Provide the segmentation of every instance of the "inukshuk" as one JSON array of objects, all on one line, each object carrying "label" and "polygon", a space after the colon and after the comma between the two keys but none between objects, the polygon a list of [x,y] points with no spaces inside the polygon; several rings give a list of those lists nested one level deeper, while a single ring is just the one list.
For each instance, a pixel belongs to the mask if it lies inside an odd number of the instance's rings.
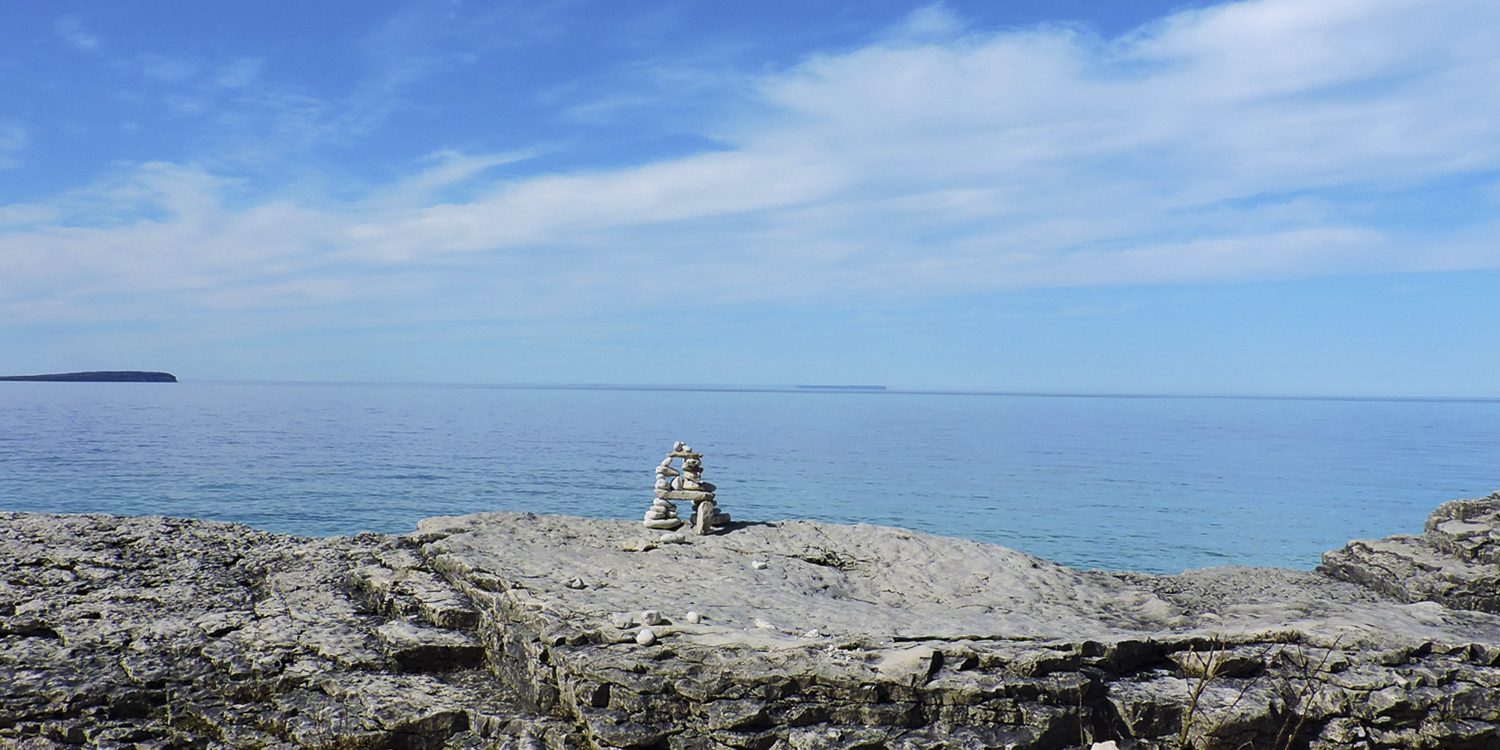
[{"label": "inukshuk", "polygon": [[[675,500],[687,500],[693,503],[692,527],[700,535],[711,533],[712,528],[729,523],[731,517],[718,511],[715,499],[715,485],[702,480],[701,454],[693,452],[689,446],[680,441],[675,443],[672,450],[656,468],[655,497],[644,518],[644,526],[655,529],[672,530],[681,526],[683,522],[678,516]],[[673,461],[682,459],[681,469],[674,468]]]}]

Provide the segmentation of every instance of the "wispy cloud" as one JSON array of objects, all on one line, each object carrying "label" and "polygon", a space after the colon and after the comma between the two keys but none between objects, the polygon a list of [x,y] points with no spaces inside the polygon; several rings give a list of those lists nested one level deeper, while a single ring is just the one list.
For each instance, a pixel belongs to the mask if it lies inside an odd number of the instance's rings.
[{"label": "wispy cloud", "polygon": [[918,8],[910,13],[902,21],[887,32],[884,39],[888,42],[909,43],[947,41],[965,29],[966,25],[960,17],[940,3],[936,3]]},{"label": "wispy cloud", "polygon": [[444,197],[444,193],[463,186],[473,187],[485,173],[497,167],[524,161],[535,156],[533,151],[490,154],[468,154],[449,149],[433,153],[423,159],[425,166],[418,171],[391,184],[382,186],[365,202],[372,207],[383,206],[403,210],[432,203]]},{"label": "wispy cloud", "polygon": [[75,50],[88,52],[98,49],[102,44],[102,37],[87,31],[79,19],[72,16],[65,16],[58,19],[54,25],[54,30],[60,39]]},{"label": "wispy cloud", "polygon": [[239,57],[222,64],[215,73],[214,83],[220,87],[232,89],[240,89],[255,83],[259,78],[264,66],[264,59],[248,57]]},{"label": "wispy cloud", "polygon": [[19,154],[28,144],[29,138],[26,130],[19,125],[10,123],[0,122],[0,169],[5,169],[19,164]]},{"label": "wispy cloud", "polygon": [[141,55],[133,62],[146,78],[163,83],[176,83],[184,81],[197,75],[199,71],[199,64],[195,61],[182,58],[152,53]]},{"label": "wispy cloud", "polygon": [[[502,168],[528,153],[470,154],[446,149],[409,167],[409,176],[344,199],[242,195],[233,180],[205,166],[155,164],[133,168],[119,184],[84,191],[106,221],[0,230],[0,251],[10,272],[0,283],[0,310],[53,310],[60,298],[101,310],[131,294],[162,294],[184,307],[332,305],[374,299],[473,317],[527,316],[547,311],[779,300],[893,300],[1034,287],[1172,283],[1428,269],[1500,267],[1493,207],[1463,214],[1453,228],[1410,231],[1384,209],[1423,200],[1431,186],[1500,171],[1500,99],[1479,94],[1500,88],[1500,66],[1482,31],[1500,24],[1500,6],[1484,2],[1258,0],[1180,13],[1122,39],[1103,39],[1072,27],[976,33],[938,5],[921,11],[862,49],[810,58],[789,69],[728,79],[718,94],[736,103],[696,135],[721,145],[717,150],[623,167],[521,176]],[[375,77],[348,101],[302,100],[263,81],[256,65],[203,67],[286,117],[280,137],[319,140],[326,128],[355,132],[432,69],[420,60]],[[416,45],[399,35],[371,44]]]}]

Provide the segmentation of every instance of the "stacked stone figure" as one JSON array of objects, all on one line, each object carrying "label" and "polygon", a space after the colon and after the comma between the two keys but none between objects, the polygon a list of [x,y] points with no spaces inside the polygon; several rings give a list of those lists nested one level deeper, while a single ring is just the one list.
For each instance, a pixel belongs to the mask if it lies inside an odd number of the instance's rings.
[{"label": "stacked stone figure", "polygon": [[[670,530],[682,526],[674,501],[685,500],[693,502],[694,508],[692,523],[694,531],[701,535],[710,533],[713,527],[728,524],[731,517],[718,511],[715,499],[715,485],[702,480],[701,454],[693,452],[689,446],[680,441],[675,443],[672,450],[656,469],[655,498],[643,521],[648,528]],[[671,465],[678,459],[683,460],[680,470]]]},{"label": "stacked stone figure", "polygon": [[669,531],[677,529],[683,525],[682,519],[678,517],[676,504],[661,497],[662,476],[659,465],[658,470],[657,497],[653,499],[652,505],[647,511],[644,518],[644,524],[647,528],[664,530]]}]

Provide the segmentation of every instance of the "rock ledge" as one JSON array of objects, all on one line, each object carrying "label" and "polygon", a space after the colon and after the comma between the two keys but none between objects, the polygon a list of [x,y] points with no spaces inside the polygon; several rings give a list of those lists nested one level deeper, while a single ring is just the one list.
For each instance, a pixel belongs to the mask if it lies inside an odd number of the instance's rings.
[{"label": "rock ledge", "polygon": [[1438,507],[1422,536],[1352,544],[1327,556],[1320,572],[1225,567],[1160,577],[1074,570],[1006,548],[879,527],[791,522],[731,525],[721,534],[664,541],[635,522],[500,513],[426,519],[409,535],[303,540],[205,520],[0,513],[0,747],[381,748],[1070,748],[1114,739],[1120,748],[1500,748],[1500,618],[1496,605],[1500,495]]}]

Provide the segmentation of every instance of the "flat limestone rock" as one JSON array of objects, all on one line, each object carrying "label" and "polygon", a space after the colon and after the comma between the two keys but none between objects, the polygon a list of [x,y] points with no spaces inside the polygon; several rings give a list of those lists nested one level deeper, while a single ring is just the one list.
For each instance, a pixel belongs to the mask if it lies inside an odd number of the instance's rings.
[{"label": "flat limestone rock", "polygon": [[661,490],[659,489],[654,491],[657,499],[672,501],[685,501],[700,502],[715,499],[715,493],[706,491],[694,490]]},{"label": "flat limestone rock", "polygon": [[[1344,748],[1352,735],[1400,746],[1439,743],[1439,717],[1470,698],[1478,702],[1454,714],[1450,740],[1470,731],[1497,732],[1500,708],[1472,691],[1500,689],[1500,618],[1431,604],[1408,604],[1314,572],[1226,567],[1166,577],[1079,571],[1001,547],[881,527],[792,522],[735,525],[686,547],[631,545],[637,529],[627,522],[500,514],[422,521],[423,553],[467,591],[466,570],[516,583],[492,599],[483,616],[506,626],[501,648],[519,654],[510,673],[515,683],[552,685],[534,694],[537,708],[569,712],[598,747],[646,746],[670,737],[684,747],[812,742],[805,747],[930,746],[1072,747],[1080,737],[1151,742],[1140,747],[1174,747],[1197,680],[1212,683],[1203,723],[1191,737],[1203,747],[1271,746],[1285,719],[1286,695],[1301,695],[1302,733],[1308,747]],[[702,615],[654,629],[651,646],[622,642],[610,614],[645,608]],[[607,570],[610,586],[579,593],[536,585],[561,571]],[[1362,713],[1365,690],[1399,687],[1401,699],[1379,715]],[[1406,690],[1418,674],[1445,674],[1427,693]],[[1324,685],[1334,672],[1358,676],[1347,688]],[[609,701],[570,701],[569,695],[608,693]]]},{"label": "flat limestone rock", "polygon": [[478,640],[468,633],[427,626],[410,620],[398,619],[386,623],[376,628],[376,635],[384,649],[403,671],[416,672],[442,671],[455,668],[483,666],[484,651]]},{"label": "flat limestone rock", "polygon": [[552,737],[557,745],[577,734],[571,725],[524,709],[515,695],[486,669],[470,600],[424,563],[404,539],[375,536],[305,540],[223,523],[158,517],[64,516],[0,512],[0,748],[103,747],[438,747],[486,732],[496,743],[525,736]]},{"label": "flat limestone rock", "polygon": [[[301,540],[203,520],[0,514],[0,747],[102,746],[223,747],[621,748],[1039,748],[1050,750],[1111,743],[1136,749],[1273,747],[1488,748],[1500,733],[1500,616],[1451,597],[1417,601],[1418,583],[1370,585],[1315,572],[1229,567],[1160,576],[1076,570],[1002,547],[881,527],[801,522],[734,524],[684,545],[644,540],[638,522],[500,513],[426,519],[410,535]],[[1489,560],[1499,522],[1491,499],[1438,509],[1423,535],[1364,545],[1433,575]]]}]

